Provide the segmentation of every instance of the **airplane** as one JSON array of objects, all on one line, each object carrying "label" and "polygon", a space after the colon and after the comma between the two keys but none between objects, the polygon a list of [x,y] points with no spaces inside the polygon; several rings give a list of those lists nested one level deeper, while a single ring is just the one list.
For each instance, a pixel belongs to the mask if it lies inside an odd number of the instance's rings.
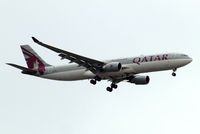
[{"label": "airplane", "polygon": [[95,85],[98,82],[102,80],[107,80],[111,82],[110,86],[105,89],[110,92],[111,92],[118,87],[118,83],[124,81],[138,85],[145,85],[149,83],[151,77],[147,76],[139,75],[141,73],[155,72],[156,71],[172,70],[172,76],[176,76],[176,69],[182,67],[192,62],[192,58],[185,54],[179,53],[168,53],[151,55],[134,57],[117,59],[102,61],[86,57],[70,52],[51,46],[40,41],[34,37],[31,39],[37,44],[44,47],[49,49],[55,52],[63,59],[68,59],[72,64],[63,65],[57,66],[53,66],[47,63],[28,45],[21,45],[21,48],[28,67],[29,68],[25,67],[11,63],[6,63],[9,65],[22,70],[22,73],[48,79],[66,81],[71,81],[89,79],[91,84]]}]

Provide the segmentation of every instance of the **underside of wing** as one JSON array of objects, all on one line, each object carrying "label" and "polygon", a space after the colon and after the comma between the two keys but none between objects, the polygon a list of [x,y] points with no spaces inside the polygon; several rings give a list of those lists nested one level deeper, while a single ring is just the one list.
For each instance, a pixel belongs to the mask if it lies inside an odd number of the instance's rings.
[{"label": "underside of wing", "polygon": [[135,83],[137,85],[143,85],[148,84],[150,80],[149,76],[137,75],[132,75],[123,77],[110,78],[109,81],[111,81],[111,82],[116,84],[117,83],[121,83],[119,82],[125,81],[131,83]]}]

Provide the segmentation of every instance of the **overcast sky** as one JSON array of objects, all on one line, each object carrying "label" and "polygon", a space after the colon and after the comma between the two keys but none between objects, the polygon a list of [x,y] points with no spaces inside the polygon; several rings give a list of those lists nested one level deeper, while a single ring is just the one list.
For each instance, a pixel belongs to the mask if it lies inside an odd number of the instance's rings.
[{"label": "overcast sky", "polygon": [[[184,134],[200,134],[200,88],[199,84],[200,64],[199,58],[200,54],[200,4],[199,0],[123,0],[70,0],[0,0],[0,38],[0,61],[1,75],[0,98],[0,133],[5,134],[114,134],[175,134],[179,133]],[[67,60],[61,61],[57,54],[33,43],[30,37],[34,36],[42,41],[63,49],[70,51],[89,57],[100,60],[150,54],[170,52],[179,52],[187,54],[193,58],[193,62],[185,67],[178,69],[176,78],[171,76],[172,71],[149,73],[151,80],[149,84],[142,86],[126,83],[120,83],[119,88],[111,93],[106,91],[106,87],[111,84],[108,82],[104,81],[94,86],[90,84],[88,80],[72,82],[62,82],[43,79],[21,74],[20,71],[5,64],[6,62],[10,62],[25,66],[26,64],[20,49],[20,45],[27,44],[31,45],[38,54],[50,64],[55,65],[64,64],[68,64]]]}]

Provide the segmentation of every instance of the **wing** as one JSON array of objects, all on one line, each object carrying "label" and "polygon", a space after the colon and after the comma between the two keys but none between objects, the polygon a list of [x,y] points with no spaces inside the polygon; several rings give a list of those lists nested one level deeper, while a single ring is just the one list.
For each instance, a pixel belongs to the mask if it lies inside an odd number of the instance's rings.
[{"label": "wing", "polygon": [[32,37],[33,41],[38,44],[51,50],[57,53],[59,53],[59,55],[61,58],[62,59],[67,59],[71,61],[69,62],[73,62],[76,63],[80,66],[82,66],[86,68],[95,74],[96,74],[102,71],[102,67],[106,64],[105,63],[100,61],[89,58],[79,55],[63,50],[46,44],[41,42],[34,37]]}]

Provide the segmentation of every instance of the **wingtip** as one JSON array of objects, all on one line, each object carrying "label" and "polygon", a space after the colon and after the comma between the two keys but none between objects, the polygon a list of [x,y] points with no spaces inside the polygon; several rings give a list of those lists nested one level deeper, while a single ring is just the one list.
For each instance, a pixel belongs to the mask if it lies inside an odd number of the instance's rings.
[{"label": "wingtip", "polygon": [[36,43],[38,43],[40,41],[34,37],[32,37],[32,40]]},{"label": "wingtip", "polygon": [[4,63],[10,66],[14,66],[14,64],[10,63]]},{"label": "wingtip", "polygon": [[10,63],[6,63],[4,64],[11,65],[11,63]]}]

